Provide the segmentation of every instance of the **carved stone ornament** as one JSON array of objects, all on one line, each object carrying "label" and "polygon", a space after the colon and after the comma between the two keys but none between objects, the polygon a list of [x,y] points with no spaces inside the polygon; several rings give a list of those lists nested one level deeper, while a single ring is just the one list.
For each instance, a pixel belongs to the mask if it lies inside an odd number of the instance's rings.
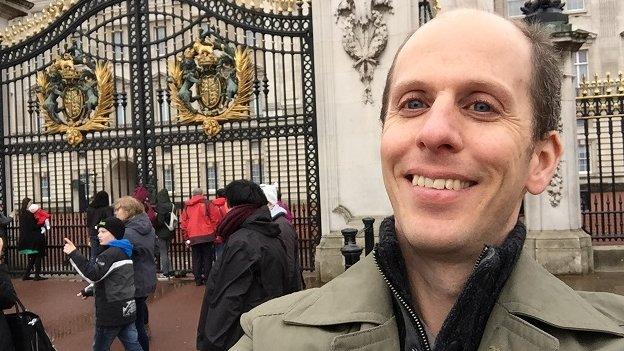
[{"label": "carved stone ornament", "polygon": [[371,85],[374,71],[378,64],[379,58],[386,48],[388,37],[388,30],[383,18],[386,13],[392,13],[393,8],[390,0],[341,0],[335,13],[337,23],[339,23],[343,31],[342,42],[345,51],[355,61],[353,66],[358,72],[365,88],[363,98],[365,105],[373,102],[371,91]]},{"label": "carved stone ornament", "polygon": [[553,10],[563,11],[565,3],[560,0],[533,0],[529,1],[526,1],[521,8],[521,12],[525,15],[530,15],[541,11],[544,12],[548,10],[552,11]]},{"label": "carved stone ornament", "polygon": [[234,47],[223,42],[216,34],[213,28],[208,27],[200,33],[200,37],[196,39],[192,46],[188,47],[181,58],[176,59],[169,64],[169,87],[173,105],[178,111],[177,117],[179,122],[185,124],[202,124],[205,133],[210,136],[218,134],[221,130],[220,122],[236,120],[245,120],[249,118],[249,104],[252,96],[253,74],[253,66],[249,50],[241,47]]},{"label": "carved stone ornament", "polygon": [[[557,166],[555,173],[549,184],[547,188],[547,192],[550,198],[550,203],[552,207],[557,207],[560,203],[562,198],[563,184],[563,178],[561,174],[561,160]],[[561,120],[559,120],[558,125],[558,130],[559,134],[563,134],[563,126]]]},{"label": "carved stone ornament", "polygon": [[81,143],[84,139],[83,132],[100,131],[108,128],[110,120],[110,114],[113,110],[113,92],[114,88],[112,72],[107,62],[100,62],[96,64],[83,54],[79,42],[74,41],[62,56],[56,59],[48,69],[38,74],[37,79],[37,97],[40,108],[45,121],[44,128],[47,134],[65,133],[65,138],[70,145],[75,146]]}]

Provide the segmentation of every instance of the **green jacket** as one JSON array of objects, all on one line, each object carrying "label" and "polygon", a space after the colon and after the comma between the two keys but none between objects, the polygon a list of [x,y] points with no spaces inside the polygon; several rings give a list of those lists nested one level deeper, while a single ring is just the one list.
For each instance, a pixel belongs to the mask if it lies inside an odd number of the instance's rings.
[{"label": "green jacket", "polygon": [[[250,350],[258,351],[293,350],[356,350],[361,351],[384,350],[399,350],[399,339],[389,291],[375,264],[373,257],[369,255],[346,272],[320,288],[307,290],[275,299],[257,307],[241,317],[241,323],[245,334],[231,350],[235,351]],[[624,296],[606,293],[576,292],[548,272],[526,254],[521,254],[514,270],[505,285],[487,323],[478,351],[542,351],[551,350],[574,351],[581,350],[604,351],[624,351]]]}]

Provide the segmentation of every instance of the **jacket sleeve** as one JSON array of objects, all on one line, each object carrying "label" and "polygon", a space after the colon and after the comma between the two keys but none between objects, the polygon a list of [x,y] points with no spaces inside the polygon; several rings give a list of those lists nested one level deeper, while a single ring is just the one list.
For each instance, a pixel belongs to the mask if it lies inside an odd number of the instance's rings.
[{"label": "jacket sleeve", "polygon": [[182,232],[184,240],[187,240],[188,238],[187,227],[188,229],[188,219],[187,208],[185,207],[182,212],[180,216],[180,228]]},{"label": "jacket sleeve", "polygon": [[0,264],[0,309],[7,309],[13,307],[15,303],[16,294],[8,272],[7,264]]},{"label": "jacket sleeve", "polygon": [[243,248],[230,250],[226,249],[220,271],[212,283],[214,289],[206,289],[206,295],[204,299],[204,304],[208,304],[207,308],[203,309],[200,319],[200,327],[203,323],[203,328],[199,332],[203,339],[203,345],[201,349],[216,350],[226,350],[228,346],[233,345],[242,335],[240,324],[240,317],[244,312],[245,300],[253,281],[253,277],[250,265],[251,258]]},{"label": "jacket sleeve", "polygon": [[72,265],[82,277],[90,283],[98,282],[100,280],[105,277],[113,262],[105,252],[97,256],[95,261],[88,260],[77,251],[79,250],[75,250],[69,255],[70,261]]},{"label": "jacket sleeve", "polygon": [[14,219],[9,216],[5,215],[5,214],[0,212],[0,225],[5,226],[11,223],[13,220]]}]

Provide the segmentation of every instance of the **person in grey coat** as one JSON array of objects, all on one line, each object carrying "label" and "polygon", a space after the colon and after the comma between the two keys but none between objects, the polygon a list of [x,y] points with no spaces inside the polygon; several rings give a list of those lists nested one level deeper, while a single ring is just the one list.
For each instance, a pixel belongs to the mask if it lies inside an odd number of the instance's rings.
[{"label": "person in grey coat", "polygon": [[130,241],[134,247],[132,257],[134,269],[135,285],[135,297],[137,309],[136,327],[139,337],[139,341],[144,351],[149,351],[149,338],[145,326],[145,322],[148,311],[146,301],[148,296],[155,291],[157,279],[156,272],[157,272],[154,254],[156,243],[156,238],[155,231],[148,216],[145,212],[142,204],[134,198],[130,196],[126,196],[118,199],[114,205],[114,212],[116,217],[125,223],[125,233],[124,238]]}]

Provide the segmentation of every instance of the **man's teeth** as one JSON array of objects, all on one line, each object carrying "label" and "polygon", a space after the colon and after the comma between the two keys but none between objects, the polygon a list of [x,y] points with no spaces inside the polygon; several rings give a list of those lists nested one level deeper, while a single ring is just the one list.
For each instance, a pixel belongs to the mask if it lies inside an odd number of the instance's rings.
[{"label": "man's teeth", "polygon": [[466,188],[470,186],[470,182],[466,181],[462,181],[455,179],[432,179],[421,176],[413,175],[412,182],[413,186],[417,186],[436,189],[440,190],[444,189],[453,190],[460,190]]}]

